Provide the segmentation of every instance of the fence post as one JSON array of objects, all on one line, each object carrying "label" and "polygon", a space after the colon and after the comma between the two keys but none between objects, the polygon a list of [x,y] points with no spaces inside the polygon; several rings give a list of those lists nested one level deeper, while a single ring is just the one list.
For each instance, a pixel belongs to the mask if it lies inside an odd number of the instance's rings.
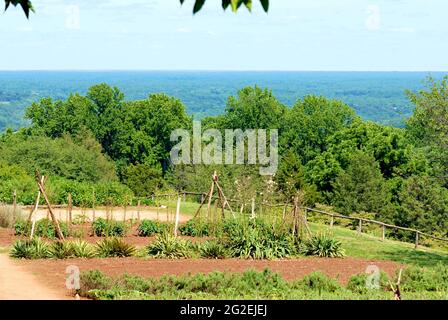
[{"label": "fence post", "polygon": [[17,208],[17,190],[14,190],[13,195],[13,212],[15,215]]},{"label": "fence post", "polygon": [[359,219],[358,234],[359,235],[361,235],[362,231],[362,219]]},{"label": "fence post", "polygon": [[415,244],[415,249],[418,249],[419,243],[419,231],[416,231]]},{"label": "fence post", "polygon": [[139,222],[141,221],[140,218],[140,208],[141,202],[142,201],[138,200],[137,207],[137,218]]},{"label": "fence post", "polygon": [[69,221],[69,225],[72,225],[72,196],[70,192],[68,195],[68,211]]},{"label": "fence post", "polygon": [[183,201],[186,202],[186,194],[184,191],[183,196]]},{"label": "fence post", "polygon": [[94,222],[96,218],[96,208],[95,210],[96,202],[96,197],[95,192],[93,189],[92,198],[92,208],[93,206],[92,222]]},{"label": "fence post", "polygon": [[331,216],[330,227],[333,228],[334,224],[334,215],[332,214]]},{"label": "fence post", "polygon": [[386,231],[386,227],[384,223],[382,226],[382,241],[385,241]]},{"label": "fence post", "polygon": [[175,223],[174,230],[174,236],[178,236],[177,235],[179,220],[180,211],[181,201],[182,200],[181,197],[178,197],[176,209]]},{"label": "fence post", "polygon": [[252,203],[251,218],[254,219],[255,217],[255,198],[252,198]]}]

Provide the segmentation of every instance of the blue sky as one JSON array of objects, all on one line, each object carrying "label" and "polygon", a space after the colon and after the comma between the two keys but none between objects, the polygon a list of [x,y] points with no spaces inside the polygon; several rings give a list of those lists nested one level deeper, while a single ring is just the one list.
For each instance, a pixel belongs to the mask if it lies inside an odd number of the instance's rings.
[{"label": "blue sky", "polygon": [[332,70],[398,71],[448,71],[448,0],[272,0],[269,13],[265,14],[259,4],[255,3],[252,14],[242,8],[237,14],[222,11],[219,0],[208,0],[201,12],[193,17],[192,12],[193,0],[189,0],[181,7],[178,0],[33,0],[36,11],[27,22],[19,8],[12,8],[0,16],[0,70],[68,70],[114,70],[118,69],[139,70]]}]

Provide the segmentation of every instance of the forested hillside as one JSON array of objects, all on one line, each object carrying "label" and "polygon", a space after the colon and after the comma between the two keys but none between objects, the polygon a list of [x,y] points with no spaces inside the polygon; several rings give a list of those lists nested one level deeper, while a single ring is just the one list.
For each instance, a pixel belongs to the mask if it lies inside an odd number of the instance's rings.
[{"label": "forested hillside", "polygon": [[[24,110],[33,102],[45,97],[56,99],[65,99],[74,92],[85,94],[90,86],[104,82],[121,89],[127,100],[144,99],[150,93],[162,92],[180,99],[185,104],[187,113],[199,118],[222,115],[228,96],[236,94],[238,90],[244,87],[257,85],[271,89],[278,100],[289,107],[293,106],[297,100],[307,95],[321,95],[328,98],[341,100],[353,108],[363,119],[385,124],[402,127],[405,119],[412,114],[413,107],[405,95],[406,89],[415,91],[421,89],[427,73],[360,72],[192,72],[171,71],[162,72],[37,72],[25,71],[27,72],[0,72],[0,133],[10,127],[15,129],[29,124],[23,118]],[[443,73],[433,73],[434,78],[441,79]]]},{"label": "forested hillside", "polygon": [[[291,196],[302,190],[307,204],[321,203],[333,206],[337,211],[349,215],[358,214],[399,225],[446,236],[448,228],[448,177],[446,168],[448,163],[448,77],[439,82],[429,79],[427,89],[408,94],[415,111],[405,128],[394,128],[363,120],[354,110],[343,102],[320,96],[307,96],[299,100],[290,108],[278,100],[270,90],[257,87],[247,87],[240,90],[236,96],[228,97],[224,114],[203,119],[203,129],[252,128],[279,129],[279,171],[273,177],[259,176],[257,166],[241,165],[194,165],[172,166],[169,161],[169,154],[173,144],[170,140],[171,131],[178,128],[192,129],[192,118],[187,114],[185,105],[179,99],[163,94],[154,94],[142,100],[129,101],[119,89],[103,84],[92,86],[85,95],[73,94],[64,100],[43,99],[30,105],[25,114],[31,125],[16,132],[9,130],[0,137],[0,202],[11,202],[13,191],[17,190],[19,203],[29,204],[33,202],[37,190],[33,183],[36,168],[50,177],[48,185],[53,203],[65,202],[68,193],[72,193],[77,205],[91,205],[92,201],[99,203],[121,204],[130,202],[134,197],[146,197],[161,190],[173,189],[203,192],[208,188],[212,171],[217,170],[220,175],[220,182],[229,197],[245,200],[254,197],[271,201],[290,201]],[[97,198],[91,198],[93,189]]]}]

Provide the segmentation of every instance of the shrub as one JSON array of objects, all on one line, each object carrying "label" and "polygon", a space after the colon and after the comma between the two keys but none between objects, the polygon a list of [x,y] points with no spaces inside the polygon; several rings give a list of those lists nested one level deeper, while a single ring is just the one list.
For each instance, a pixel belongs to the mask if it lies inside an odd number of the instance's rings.
[{"label": "shrub", "polygon": [[11,251],[10,256],[14,258],[25,259],[44,259],[50,257],[50,250],[49,245],[45,242],[38,238],[34,238],[36,239],[23,241],[21,240],[17,241],[13,246]]},{"label": "shrub", "polygon": [[343,288],[341,286],[336,280],[330,278],[324,274],[320,272],[313,272],[297,282],[292,287],[299,288],[303,288],[307,289],[316,290],[320,292],[318,293],[325,292],[334,292]]},{"label": "shrub", "polygon": [[364,273],[351,276],[347,284],[346,288],[354,293],[360,294],[364,294],[371,290],[379,289],[384,290],[389,290],[389,279],[386,273],[382,272],[381,271],[378,286],[378,288],[369,288],[368,285],[367,281],[368,281],[369,274]]},{"label": "shrub", "polygon": [[340,242],[326,234],[320,234],[310,237],[312,238],[304,242],[300,251],[305,255],[323,257],[335,258],[340,257],[344,257],[345,253]]},{"label": "shrub", "polygon": [[11,250],[10,256],[14,258],[23,259],[33,259],[35,256],[35,249],[31,241],[24,241],[20,240],[16,242],[15,242]]},{"label": "shrub", "polygon": [[197,237],[209,236],[209,227],[207,223],[202,222],[198,220],[193,220],[193,219],[188,221],[179,228],[180,231],[182,235],[188,236]]},{"label": "shrub", "polygon": [[102,218],[98,218],[93,222],[92,227],[94,235],[95,235],[99,237],[121,237],[125,236],[126,232],[126,227],[124,222],[114,221],[108,221]]},{"label": "shrub", "polygon": [[148,255],[160,258],[188,258],[191,254],[191,245],[189,242],[177,237],[175,237],[167,233],[158,236],[153,243],[148,246]]},{"label": "shrub", "polygon": [[222,259],[226,258],[228,255],[228,251],[225,246],[221,243],[217,241],[207,241],[202,244],[201,244],[199,248],[201,256],[205,258]]},{"label": "shrub", "polygon": [[72,246],[70,242],[66,241],[59,241],[52,243],[49,250],[49,257],[59,259],[65,259],[70,258],[74,256],[74,251]]},{"label": "shrub", "polygon": [[427,291],[439,292],[448,290],[448,267],[440,262],[436,267],[432,268],[425,268],[413,266],[408,267],[403,270],[402,274],[401,283],[401,287],[402,291],[412,292]]},{"label": "shrub", "polygon": [[[56,238],[56,231],[54,227],[53,222],[49,219],[43,219],[36,222],[34,236],[48,238],[52,239]],[[25,220],[20,220],[15,223],[14,227],[15,231],[15,235],[20,236],[29,236],[31,231],[31,223],[27,223]],[[60,229],[64,237],[67,237],[69,234],[67,223],[59,222]]]},{"label": "shrub", "polygon": [[234,257],[256,259],[268,259],[283,258],[292,255],[295,251],[293,238],[288,233],[280,231],[277,232],[272,228],[258,221],[253,221],[243,224],[229,223],[223,227],[227,230],[227,236],[226,245]]},{"label": "shrub", "polygon": [[147,237],[152,236],[155,234],[161,233],[167,230],[169,225],[163,224],[157,221],[150,220],[144,219],[146,220],[142,220],[142,221],[138,228],[138,232],[139,236],[143,237]]},{"label": "shrub", "polygon": [[91,298],[89,291],[94,290],[106,290],[110,287],[111,281],[110,279],[98,270],[90,270],[92,271],[83,272],[80,277],[80,289],[78,293],[83,296]]},{"label": "shrub", "polygon": [[29,234],[29,225],[27,225],[27,222],[23,220],[20,220],[16,222],[14,226],[15,234],[17,236],[28,236]]},{"label": "shrub", "polygon": [[87,242],[82,240],[76,240],[71,243],[74,255],[79,258],[91,258],[95,257],[95,251],[93,246]]},{"label": "shrub", "polygon": [[111,238],[109,239],[105,239],[97,243],[97,252],[100,257],[128,257],[133,256],[136,251],[135,247],[129,244],[125,243],[122,239],[118,238]]}]

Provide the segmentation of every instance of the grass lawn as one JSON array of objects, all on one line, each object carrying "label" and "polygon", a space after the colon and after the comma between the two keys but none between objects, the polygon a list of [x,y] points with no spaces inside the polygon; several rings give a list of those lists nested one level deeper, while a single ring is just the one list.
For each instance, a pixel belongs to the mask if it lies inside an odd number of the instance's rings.
[{"label": "grass lawn", "polygon": [[413,244],[390,240],[381,241],[381,239],[372,235],[364,234],[358,235],[356,231],[336,226],[331,227],[319,224],[311,223],[310,227],[313,232],[329,232],[335,236],[338,240],[342,242],[344,250],[348,256],[379,260],[388,260],[406,264],[410,264],[420,266],[435,266],[440,262],[444,264],[448,264],[448,251],[426,248],[421,246],[416,250]]}]

